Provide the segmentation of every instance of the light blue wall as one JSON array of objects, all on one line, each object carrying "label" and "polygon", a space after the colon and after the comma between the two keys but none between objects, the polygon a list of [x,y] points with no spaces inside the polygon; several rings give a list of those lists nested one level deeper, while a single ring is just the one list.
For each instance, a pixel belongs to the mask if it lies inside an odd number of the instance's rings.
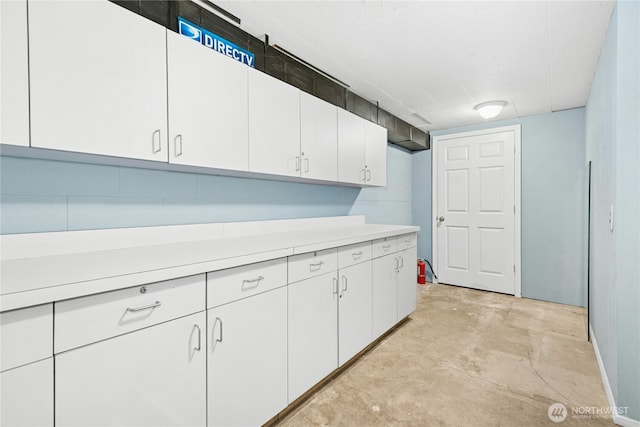
[{"label": "light blue wall", "polygon": [[[640,2],[620,1],[615,8],[599,60],[586,108],[586,136],[587,158],[593,162],[591,281],[592,291],[591,323],[613,395],[618,407],[629,407],[624,416],[640,421],[640,226],[640,94]],[[609,208],[614,205],[614,231],[610,231],[608,221]]]},{"label": "light blue wall", "polygon": [[364,214],[369,223],[411,224],[411,155],[400,148],[388,146],[388,187],[384,189],[365,189],[227,177],[88,164],[8,157],[0,157],[0,232],[3,234],[198,223],[260,220]]},{"label": "light blue wall", "polygon": [[[584,208],[584,108],[578,108],[559,112],[530,116],[517,119],[501,120],[470,126],[431,132],[433,136],[517,124],[521,124],[522,162],[521,212],[522,232],[522,296],[549,301],[582,306],[586,306],[586,285],[584,257],[580,256],[584,251],[585,240],[583,227],[585,217]],[[431,172],[431,155],[414,154],[414,174],[421,170]],[[414,200],[424,203],[428,198],[430,211],[431,187],[414,185]],[[421,237],[431,240],[431,221],[417,216],[414,209],[414,221],[423,227]],[[418,242],[423,254],[430,259],[429,243],[423,240]]]}]

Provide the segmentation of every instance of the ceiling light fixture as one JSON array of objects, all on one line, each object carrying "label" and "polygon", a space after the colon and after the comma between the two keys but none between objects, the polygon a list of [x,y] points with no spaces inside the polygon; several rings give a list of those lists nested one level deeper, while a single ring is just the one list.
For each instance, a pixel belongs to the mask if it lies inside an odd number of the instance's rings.
[{"label": "ceiling light fixture", "polygon": [[488,102],[482,103],[475,106],[474,108],[482,118],[487,119],[493,118],[499,115],[503,108],[508,104],[504,101],[490,101]]}]

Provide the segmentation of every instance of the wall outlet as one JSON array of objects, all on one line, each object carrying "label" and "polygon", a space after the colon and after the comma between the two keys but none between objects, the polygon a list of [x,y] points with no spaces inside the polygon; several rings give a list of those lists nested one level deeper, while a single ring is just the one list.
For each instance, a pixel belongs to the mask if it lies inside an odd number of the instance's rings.
[{"label": "wall outlet", "polygon": [[612,233],[614,229],[614,206],[612,205],[610,205],[609,210],[609,220],[608,218],[609,224],[609,228]]}]

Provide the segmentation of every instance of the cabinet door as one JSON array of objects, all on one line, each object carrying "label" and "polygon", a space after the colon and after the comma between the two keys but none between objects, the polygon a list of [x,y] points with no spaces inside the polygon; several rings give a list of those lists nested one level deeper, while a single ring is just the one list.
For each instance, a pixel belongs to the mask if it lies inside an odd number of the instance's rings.
[{"label": "cabinet door", "polygon": [[417,247],[412,247],[397,253],[400,263],[400,267],[397,278],[397,300],[398,304],[397,313],[397,319],[398,321],[409,315],[416,309],[417,297],[417,271],[416,267],[417,253]]},{"label": "cabinet door", "polygon": [[365,177],[365,146],[364,119],[342,109],[338,109],[338,181],[348,183],[363,184]]},{"label": "cabinet door", "polygon": [[207,311],[208,335],[208,426],[255,426],[263,424],[275,415],[287,405],[287,291],[285,286],[274,290],[212,309]]},{"label": "cabinet door", "polygon": [[2,94],[0,108],[0,143],[16,145],[29,146],[29,111],[28,62],[27,7],[26,0],[0,1],[0,40],[1,46],[0,53],[1,59],[0,90]]},{"label": "cabinet door", "polygon": [[277,79],[254,69],[249,69],[249,171],[271,174],[293,176],[300,176],[300,90]]},{"label": "cabinet door", "polygon": [[368,261],[340,270],[339,326],[338,331],[339,364],[342,365],[367,346],[372,340],[372,261]]},{"label": "cabinet door", "polygon": [[15,427],[35,426],[42,427],[54,425],[54,404],[53,379],[54,371],[52,357],[44,360],[0,373],[0,425]]},{"label": "cabinet door", "polygon": [[169,161],[172,163],[235,170],[248,170],[248,109],[247,66],[203,46],[184,36],[168,31],[167,36],[169,120]]},{"label": "cabinet door", "polygon": [[387,129],[369,121],[365,121],[365,141],[366,170],[366,184],[374,186],[386,186],[387,176]]},{"label": "cabinet door", "polygon": [[31,116],[31,146],[37,147],[151,160],[167,161],[167,93],[166,70],[166,29],[111,2],[102,1],[35,1],[29,3],[29,37]]},{"label": "cabinet door", "polygon": [[171,426],[204,426],[206,422],[206,361],[205,312],[189,316],[56,355],[55,408],[56,426],[86,426],[98,423],[104,426]]},{"label": "cabinet door", "polygon": [[396,284],[397,268],[399,262],[397,254],[390,254],[373,260],[373,277],[372,281],[373,291],[372,299],[373,309],[373,339],[377,338],[397,323],[397,288]]},{"label": "cabinet door", "polygon": [[301,177],[332,181],[336,181],[338,177],[337,170],[338,157],[337,152],[337,107],[302,91],[300,92],[301,100],[301,157],[302,161],[301,172]]},{"label": "cabinet door", "polygon": [[297,398],[338,367],[338,339],[337,335],[338,307],[338,284],[337,273],[333,272],[288,285],[288,402],[292,402]]}]

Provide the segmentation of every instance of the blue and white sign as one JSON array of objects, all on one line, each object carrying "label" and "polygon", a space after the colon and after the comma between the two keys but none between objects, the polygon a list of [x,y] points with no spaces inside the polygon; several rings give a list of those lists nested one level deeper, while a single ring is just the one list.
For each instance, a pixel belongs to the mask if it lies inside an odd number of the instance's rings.
[{"label": "blue and white sign", "polygon": [[255,61],[255,57],[253,53],[243,49],[219,36],[190,22],[182,17],[178,17],[178,32],[183,35],[192,39],[211,49],[254,68]]}]

